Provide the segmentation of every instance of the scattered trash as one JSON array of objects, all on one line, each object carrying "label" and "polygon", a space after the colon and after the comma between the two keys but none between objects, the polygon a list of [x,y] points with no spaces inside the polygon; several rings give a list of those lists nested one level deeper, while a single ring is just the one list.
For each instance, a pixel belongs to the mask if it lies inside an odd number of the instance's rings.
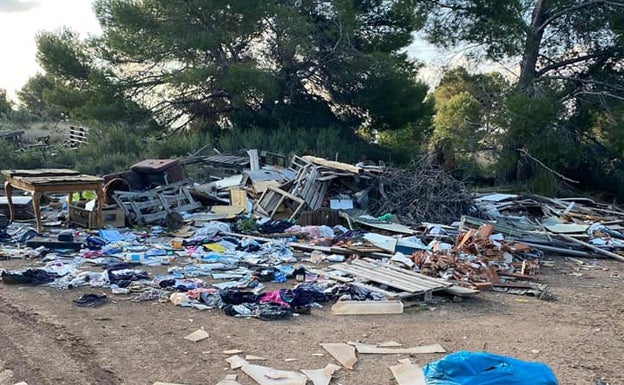
[{"label": "scattered trash", "polygon": [[77,306],[84,307],[99,307],[107,302],[107,296],[104,294],[101,295],[97,294],[84,294],[77,299],[73,301]]},{"label": "scattered trash", "polygon": [[[329,302],[334,315],[401,314],[407,300],[431,301],[434,295],[445,294],[457,301],[488,290],[547,299],[551,297],[549,286],[540,281],[545,254],[564,254],[570,258],[606,257],[624,261],[624,229],[619,225],[624,219],[624,211],[583,198],[551,198],[535,195],[505,194],[470,194],[464,185],[423,158],[403,170],[383,166],[353,165],[311,156],[282,157],[281,166],[266,164],[250,150],[251,158],[225,155],[192,159],[210,167],[210,181],[187,180],[180,166],[185,160],[149,159],[133,165],[129,171],[100,177],[85,177],[81,189],[90,191],[71,191],[72,196],[50,194],[52,203],[42,209],[47,218],[62,218],[72,206],[74,214],[86,211],[84,226],[66,218],[60,222],[65,227],[44,226],[39,212],[33,227],[0,216],[0,258],[23,260],[23,268],[1,272],[2,283],[16,285],[47,285],[67,291],[85,285],[112,292],[121,300],[170,302],[176,306],[219,311],[228,316],[269,321],[305,316]],[[66,182],[80,174],[75,171],[10,170],[4,173],[15,181],[44,173],[44,180]],[[580,271],[601,267],[581,261],[572,274],[583,275]],[[33,200],[15,198],[15,213],[28,206]],[[98,202],[92,190],[99,190],[103,180],[106,202]],[[116,214],[108,221],[106,216],[116,210],[124,213],[121,227]],[[376,351],[396,348],[378,345]],[[342,354],[354,347],[340,347]]]},{"label": "scattered trash", "polygon": [[198,342],[207,338],[209,338],[209,333],[207,332],[203,329],[199,329],[194,332],[184,337],[184,339],[194,342]]}]

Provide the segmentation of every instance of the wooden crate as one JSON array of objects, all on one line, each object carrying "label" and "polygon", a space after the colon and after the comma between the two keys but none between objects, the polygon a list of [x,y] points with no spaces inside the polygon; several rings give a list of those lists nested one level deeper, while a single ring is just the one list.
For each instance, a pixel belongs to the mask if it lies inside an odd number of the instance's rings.
[{"label": "wooden crate", "polygon": [[[68,211],[69,222],[86,228],[93,229],[97,228],[97,212],[87,210],[78,206],[70,205]],[[115,207],[103,208],[102,212],[103,226],[121,227],[125,227],[125,215],[122,209]]]}]

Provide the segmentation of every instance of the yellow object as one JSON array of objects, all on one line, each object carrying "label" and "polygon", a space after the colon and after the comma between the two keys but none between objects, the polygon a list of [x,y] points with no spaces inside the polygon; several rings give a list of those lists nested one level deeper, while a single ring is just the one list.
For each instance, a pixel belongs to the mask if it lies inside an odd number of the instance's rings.
[{"label": "yellow object", "polygon": [[81,192],[77,192],[72,194],[72,201],[88,200],[92,200],[97,198],[97,194],[95,192],[91,191],[85,191]]},{"label": "yellow object", "polygon": [[224,247],[219,244],[215,243],[210,243],[212,244],[205,244],[204,246],[205,248],[215,252],[223,253],[227,250]]}]

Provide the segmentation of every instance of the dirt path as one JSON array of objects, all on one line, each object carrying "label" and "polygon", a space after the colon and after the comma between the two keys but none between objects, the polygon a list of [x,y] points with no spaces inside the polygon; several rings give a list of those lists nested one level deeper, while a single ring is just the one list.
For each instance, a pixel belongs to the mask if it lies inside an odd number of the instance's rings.
[{"label": "dirt path", "polygon": [[69,331],[65,326],[47,321],[39,313],[22,309],[3,298],[0,301],[0,339],[2,343],[0,347],[0,355],[5,361],[5,366],[13,368],[16,378],[27,378],[29,384],[56,384],[61,383],[111,385],[123,383],[114,373],[101,367],[97,361],[95,349],[83,339]]},{"label": "dirt path", "polygon": [[[424,307],[409,307],[403,315],[343,317],[332,316],[328,307],[290,320],[268,322],[228,317],[217,311],[201,311],[176,307],[169,303],[136,303],[114,296],[114,301],[99,308],[77,308],[71,301],[85,292],[98,292],[91,289],[64,291],[42,287],[21,287],[0,285],[0,360],[5,362],[4,367],[15,371],[15,382],[23,380],[30,385],[49,384],[152,384],[156,381],[214,385],[229,373],[222,350],[241,349],[244,353],[266,357],[262,364],[288,370],[321,368],[334,361],[320,347],[319,343],[356,341],[376,343],[392,340],[411,346],[440,343],[450,352],[461,350],[487,351],[521,359],[544,362],[552,368],[562,384],[592,384],[603,376],[611,385],[624,384],[624,366],[618,361],[624,354],[623,283],[624,263],[600,260],[601,269],[581,271],[582,276],[570,275],[572,263],[557,259],[555,268],[544,269],[542,280],[550,285],[555,301],[542,301],[532,298],[489,292],[473,300],[454,302],[447,299]],[[332,384],[353,385],[381,385],[390,383],[391,375],[388,367],[404,356],[360,356],[355,371],[338,371]],[[203,326],[210,334],[209,338],[195,344],[182,338]],[[421,365],[442,358],[445,354],[429,354],[412,357],[413,361]],[[239,382],[244,385],[255,383],[239,371]]]}]

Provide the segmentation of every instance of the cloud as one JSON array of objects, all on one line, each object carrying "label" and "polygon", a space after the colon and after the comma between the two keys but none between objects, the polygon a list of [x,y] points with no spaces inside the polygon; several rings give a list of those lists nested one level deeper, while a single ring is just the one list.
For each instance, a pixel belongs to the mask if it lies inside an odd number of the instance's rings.
[{"label": "cloud", "polygon": [[0,12],[8,13],[21,12],[27,11],[40,6],[40,3],[37,1],[35,1],[9,0],[0,0]]}]

